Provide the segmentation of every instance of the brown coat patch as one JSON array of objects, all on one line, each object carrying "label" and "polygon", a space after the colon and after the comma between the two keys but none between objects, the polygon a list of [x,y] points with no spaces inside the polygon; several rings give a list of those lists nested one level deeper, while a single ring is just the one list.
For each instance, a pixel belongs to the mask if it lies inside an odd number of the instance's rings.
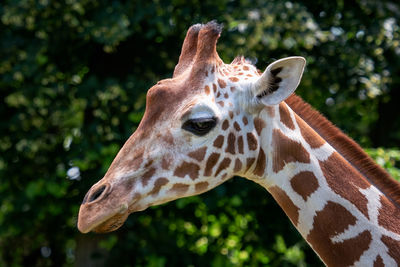
[{"label": "brown coat patch", "polygon": [[229,80],[233,82],[237,82],[240,80],[236,77],[230,77]]},{"label": "brown coat patch", "polygon": [[167,184],[169,180],[167,178],[161,177],[163,178],[158,178],[154,183],[154,188],[148,193],[153,196],[154,196],[158,194],[161,189],[161,187]]},{"label": "brown coat patch", "polygon": [[243,138],[244,137],[240,136],[238,138],[238,152],[241,154],[245,153],[244,152],[244,147]]},{"label": "brown coat patch", "polygon": [[257,133],[260,137],[262,129],[266,126],[266,123],[261,119],[257,117],[257,118],[254,119],[254,125]]},{"label": "brown coat patch", "polygon": [[189,187],[189,185],[180,183],[175,183],[177,184],[174,184],[170,190],[170,191],[178,194],[182,194],[188,191]]},{"label": "brown coat patch", "polygon": [[224,158],[221,162],[214,176],[217,177],[220,172],[228,168],[231,162],[231,159],[229,158]]},{"label": "brown coat patch", "polygon": [[162,169],[167,170],[169,170],[170,164],[171,166],[171,161],[172,161],[170,156],[168,155],[167,155],[162,158],[161,165]]},{"label": "brown coat patch", "polygon": [[226,130],[229,126],[229,121],[228,120],[224,120],[222,126],[222,130]]},{"label": "brown coat patch", "polygon": [[322,211],[317,211],[314,221],[314,227],[307,237],[308,242],[309,242],[327,266],[350,266],[360,258],[364,251],[368,249],[371,241],[371,234],[367,231],[362,232],[357,236],[339,243],[332,243],[331,238],[345,231],[347,228],[356,223],[356,218],[345,208],[342,205],[329,201]]},{"label": "brown coat patch", "polygon": [[227,140],[227,143],[226,152],[233,154],[237,153],[235,151],[235,142],[236,138],[234,134],[233,133],[229,133]]},{"label": "brown coat patch", "polygon": [[226,82],[224,80],[220,79],[218,79],[218,84],[220,88],[225,88],[226,86]]},{"label": "brown coat patch", "polygon": [[345,159],[336,152],[334,152],[328,159],[323,162],[319,162],[324,175],[331,189],[336,193],[348,200],[352,203],[368,218],[369,216],[367,207],[368,201],[364,195],[358,189],[364,189],[369,187],[370,185]]},{"label": "brown coat patch", "polygon": [[254,172],[255,175],[260,176],[260,177],[264,175],[264,173],[266,165],[266,156],[263,149],[261,147],[259,153],[256,164],[256,166],[253,172]]},{"label": "brown coat patch", "polygon": [[143,174],[142,179],[142,183],[144,187],[148,184],[149,181],[153,176],[156,170],[154,167],[152,167],[149,169]]},{"label": "brown coat patch", "polygon": [[153,164],[154,160],[153,159],[149,159],[151,160],[148,160],[144,166],[144,168],[148,168]]},{"label": "brown coat patch", "polygon": [[236,89],[236,88],[232,86],[231,88],[230,86],[230,91],[233,93]]},{"label": "brown coat patch", "polygon": [[241,163],[240,159],[236,159],[235,161],[234,170],[232,170],[236,173],[239,172],[242,168],[242,161]]},{"label": "brown coat patch", "polygon": [[302,135],[305,140],[310,146],[312,149],[318,148],[325,144],[325,140],[320,137],[314,130],[310,128],[310,126],[305,123],[300,117],[296,115],[296,120],[298,124]]},{"label": "brown coat patch", "polygon": [[201,161],[203,160],[207,150],[207,147],[204,147],[200,148],[196,150],[189,153],[188,156],[192,158],[198,160],[196,161]]},{"label": "brown coat patch", "polygon": [[[132,179],[127,179],[122,182],[121,184],[121,188],[122,190],[120,192],[121,195],[128,194],[130,194],[132,190],[134,185],[138,182],[141,182],[137,179],[131,178]],[[82,203],[83,204],[87,202],[87,198],[89,197],[89,192],[91,192],[90,190],[86,195]]]},{"label": "brown coat patch", "polygon": [[380,225],[389,230],[398,234],[400,234],[400,209],[398,208],[383,195],[382,195],[380,199],[381,203],[381,207],[379,211],[378,221],[379,225]]},{"label": "brown coat patch", "polygon": [[247,117],[243,116],[242,120],[245,126],[246,125],[248,124],[248,120]]},{"label": "brown coat patch", "polygon": [[210,93],[210,88],[207,84],[205,87],[205,92],[208,96]]},{"label": "brown coat patch", "polygon": [[193,180],[197,179],[198,178],[199,170],[200,169],[198,165],[199,164],[191,163],[184,161],[176,168],[174,172],[174,176],[177,176],[183,178],[187,175]]},{"label": "brown coat patch", "polygon": [[310,158],[309,154],[300,143],[292,140],[287,137],[278,129],[274,129],[273,134],[273,171],[276,172],[282,170],[285,165],[290,162],[297,162],[308,163],[310,162]]},{"label": "brown coat patch", "polygon": [[216,93],[217,92],[217,88],[216,84],[213,83],[213,92]]},{"label": "brown coat patch", "polygon": [[162,138],[167,144],[171,145],[174,145],[174,139],[170,131],[166,131],[166,132],[163,136],[162,134]]},{"label": "brown coat patch", "polygon": [[288,109],[286,104],[284,103],[280,103],[279,105],[280,121],[289,128],[293,130],[295,127],[292,120]]},{"label": "brown coat patch", "polygon": [[[132,170],[138,170],[141,165],[143,161],[144,147],[136,151],[133,157],[129,159],[128,152],[129,154],[129,150],[123,147],[117,156],[110,168],[108,172],[112,172],[115,167],[123,165],[121,166],[124,168],[128,168]],[[127,157],[128,159],[129,160],[124,161]]]},{"label": "brown coat patch", "polygon": [[246,161],[246,172],[249,170],[254,163],[256,159],[253,157],[251,158],[247,158]]},{"label": "brown coat patch", "polygon": [[224,102],[223,101],[219,101],[216,103],[222,107],[224,107]]},{"label": "brown coat patch", "polygon": [[299,209],[292,201],[286,193],[286,192],[276,186],[272,186],[274,187],[269,188],[269,190],[272,195],[277,202],[282,208],[294,225],[296,226],[298,222],[299,213]]},{"label": "brown coat patch", "polygon": [[234,115],[233,111],[229,111],[229,116],[232,120],[234,116]]},{"label": "brown coat patch", "polygon": [[196,193],[200,193],[204,192],[208,189],[209,183],[207,182],[200,182],[196,184],[195,185],[195,189]]},{"label": "brown coat patch", "polygon": [[223,135],[219,135],[214,141],[213,145],[214,147],[221,148],[223,145],[224,141],[224,137]]},{"label": "brown coat patch", "polygon": [[247,133],[247,139],[249,150],[256,150],[257,148],[258,143],[256,138],[254,134],[252,133]]},{"label": "brown coat patch", "polygon": [[209,157],[206,163],[205,171],[204,172],[204,176],[211,176],[212,174],[212,170],[213,168],[217,163],[220,156],[220,154],[214,153],[212,153]]},{"label": "brown coat patch", "polygon": [[302,171],[293,177],[290,182],[293,189],[296,193],[297,193],[306,201],[309,196],[316,190],[318,189],[319,185],[318,181],[314,174],[312,172],[308,171]]},{"label": "brown coat patch", "polygon": [[374,267],[384,267],[383,259],[382,259],[380,255],[378,255],[375,260],[374,263]]},{"label": "brown coat patch", "polygon": [[241,129],[240,125],[235,121],[233,125],[236,131],[240,131]]},{"label": "brown coat patch", "polygon": [[382,236],[381,239],[382,242],[387,246],[388,250],[388,254],[394,259],[398,266],[400,266],[400,241],[397,241],[387,236]]}]

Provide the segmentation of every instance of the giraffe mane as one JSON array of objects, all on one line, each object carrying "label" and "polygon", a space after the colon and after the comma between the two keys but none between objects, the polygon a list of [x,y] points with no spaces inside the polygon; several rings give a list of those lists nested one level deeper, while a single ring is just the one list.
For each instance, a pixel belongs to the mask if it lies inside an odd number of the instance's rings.
[{"label": "giraffe mane", "polygon": [[242,55],[238,56],[230,63],[233,64],[249,64],[254,66],[253,62],[250,62],[252,61],[246,58]]},{"label": "giraffe mane", "polygon": [[382,192],[398,206],[400,206],[400,183],[395,180],[365,152],[363,150],[355,141],[346,135],[337,127],[307,103],[300,97],[294,94],[293,94],[285,101],[295,113],[299,116],[312,128],[333,147],[353,166],[369,181],[382,191]]}]

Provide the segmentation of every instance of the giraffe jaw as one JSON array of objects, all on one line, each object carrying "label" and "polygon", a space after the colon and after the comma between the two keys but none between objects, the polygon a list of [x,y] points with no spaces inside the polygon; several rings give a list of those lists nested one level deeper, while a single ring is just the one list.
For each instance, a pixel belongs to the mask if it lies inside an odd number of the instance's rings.
[{"label": "giraffe jaw", "polygon": [[128,217],[130,213],[141,211],[145,210],[148,207],[132,207],[135,205],[131,205],[128,209],[128,205],[124,205],[124,206],[120,208],[125,210],[126,211],[121,211],[113,215],[99,224],[88,231],[92,231],[96,233],[106,233],[114,231],[118,229],[124,224]]},{"label": "giraffe jaw", "polygon": [[[124,223],[127,219],[130,213],[141,211],[145,210],[148,206],[143,206],[138,203],[138,196],[136,195],[133,199],[129,205],[126,203],[121,204],[119,209],[111,209],[110,208],[111,212],[104,212],[100,213],[101,209],[97,209],[92,207],[88,204],[81,205],[79,212],[78,219],[78,227],[79,231],[83,233],[87,233],[91,231],[98,233],[105,233],[114,231],[120,228]],[[92,214],[94,209],[98,212],[94,212],[94,216],[90,216],[91,212]]]},{"label": "giraffe jaw", "polygon": [[[78,228],[80,232],[85,233],[92,231],[99,233],[109,232],[117,229],[123,225],[129,214],[127,204],[123,204],[119,210],[108,213],[106,212],[93,212],[93,209],[97,211],[96,207],[85,204],[80,207],[78,218]],[[94,217],[89,215],[94,214]]]}]

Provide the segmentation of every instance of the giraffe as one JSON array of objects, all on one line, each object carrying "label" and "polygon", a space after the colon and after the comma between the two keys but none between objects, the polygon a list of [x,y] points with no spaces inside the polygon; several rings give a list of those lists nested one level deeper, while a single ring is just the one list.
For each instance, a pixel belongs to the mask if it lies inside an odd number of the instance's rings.
[{"label": "giraffe", "polygon": [[327,266],[400,266],[400,184],[394,180],[381,168],[352,140],[294,93],[301,79],[305,65],[305,59],[301,57],[289,57],[272,62],[263,73],[242,57],[238,57],[230,64],[223,63],[215,49],[222,30],[222,26],[213,21],[206,24],[197,24],[190,27],[184,41],[178,63],[171,78],[160,81],[148,91],[144,116],[137,129],[122,147],[104,177],[88,191],[79,210],[78,228],[82,233],[115,231],[124,223],[130,213],[179,198],[200,194],[217,186],[234,176],[240,176],[256,182],[267,190],[279,204],[300,233]]}]

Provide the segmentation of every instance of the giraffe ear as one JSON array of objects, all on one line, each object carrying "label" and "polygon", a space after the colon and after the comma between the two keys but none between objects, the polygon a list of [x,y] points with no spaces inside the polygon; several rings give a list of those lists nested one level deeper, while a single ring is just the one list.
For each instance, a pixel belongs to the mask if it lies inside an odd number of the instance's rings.
[{"label": "giraffe ear", "polygon": [[295,91],[300,82],[304,69],[306,61],[303,57],[299,57],[289,57],[278,60],[269,65],[261,76],[254,84],[253,90],[253,94],[257,99],[257,103],[259,101],[265,105],[276,105],[283,101]]}]

